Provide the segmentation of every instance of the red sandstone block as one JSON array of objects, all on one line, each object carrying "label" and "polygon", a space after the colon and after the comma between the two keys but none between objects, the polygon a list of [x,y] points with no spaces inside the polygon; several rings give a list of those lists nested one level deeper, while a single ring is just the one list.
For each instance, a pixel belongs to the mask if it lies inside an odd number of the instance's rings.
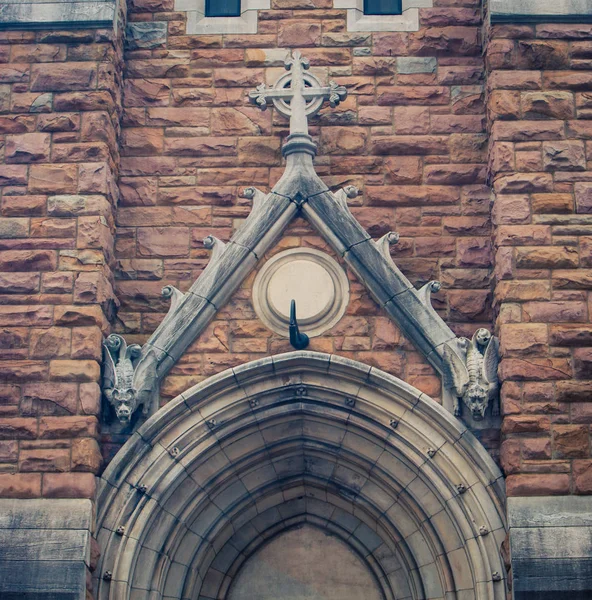
[{"label": "red sandstone block", "polygon": [[69,328],[57,327],[52,327],[47,329],[31,329],[29,345],[31,358],[57,358],[69,356],[70,352],[70,345],[71,331]]},{"label": "red sandstone block", "polygon": [[538,40],[521,40],[517,43],[515,55],[516,64],[519,68],[528,69],[546,70],[555,69],[563,69],[569,67],[569,58],[568,54],[569,44],[565,41]]},{"label": "red sandstone block", "polygon": [[30,65],[25,63],[17,64],[19,63],[13,63],[9,64],[0,65],[0,83],[14,83],[25,82],[29,80],[29,71]]},{"label": "red sandstone block", "polygon": [[495,89],[489,95],[489,99],[488,108],[496,119],[518,119],[520,116],[520,93],[516,91],[502,90]]},{"label": "red sandstone block", "polygon": [[508,496],[535,496],[558,495],[567,495],[569,492],[569,475],[565,474],[542,474],[513,474],[508,476],[506,480],[506,491]]},{"label": "red sandstone block", "polygon": [[77,438],[72,441],[71,454],[71,471],[81,471],[94,473],[98,473],[102,465],[102,455],[98,444],[96,440],[92,438]]},{"label": "red sandstone block", "polygon": [[0,186],[19,185],[27,185],[27,165],[0,165]]},{"label": "red sandstone block", "polygon": [[79,382],[98,381],[100,376],[100,365],[94,360],[52,360],[50,363],[49,372],[50,378],[55,381],[74,381]]},{"label": "red sandstone block", "polygon": [[97,74],[95,65],[87,62],[68,62],[66,63],[59,63],[39,65],[33,65],[31,68],[31,80],[30,87],[31,91],[62,91],[85,90],[93,89],[96,85]]},{"label": "red sandstone block", "polygon": [[436,27],[422,28],[420,31],[409,34],[409,52],[414,55],[426,56],[441,55],[447,55],[475,56],[481,53],[480,35],[478,27],[465,27],[455,26],[453,27]]},{"label": "red sandstone block", "polygon": [[104,329],[106,325],[106,320],[104,314],[99,306],[71,306],[66,305],[55,307],[55,325],[78,326],[89,326],[96,325]]},{"label": "red sandstone block", "polygon": [[575,91],[589,91],[592,86],[592,74],[584,71],[545,71],[543,74],[543,85],[549,89],[557,89]]},{"label": "red sandstone block", "polygon": [[53,309],[49,306],[4,305],[0,307],[0,326],[24,326],[28,327],[32,326],[45,327],[52,325],[52,319]]},{"label": "red sandstone block", "polygon": [[[550,343],[554,345],[563,346],[592,346],[592,325],[585,324],[563,324],[561,325],[552,325],[550,328]],[[586,321],[586,313],[584,313],[581,320]]]},{"label": "red sandstone block", "polygon": [[259,137],[247,137],[239,139],[237,148],[238,154],[238,164],[246,166],[262,166],[279,165],[281,161],[280,142],[278,138],[271,137],[267,138]]},{"label": "red sandstone block", "polygon": [[379,86],[377,89],[377,102],[379,106],[408,105],[447,105],[450,101],[450,88],[443,86]]},{"label": "red sandstone block", "polygon": [[553,451],[553,458],[559,459],[564,458],[587,458],[590,452],[589,445],[589,427],[585,425],[559,425],[555,424],[552,431]]},{"label": "red sandstone block", "polygon": [[540,71],[492,71],[488,77],[488,88],[492,90],[500,89],[517,90],[536,90],[541,89],[542,79]]},{"label": "red sandstone block", "polygon": [[331,127],[323,130],[321,136],[321,146],[323,154],[336,154],[340,155],[347,154],[355,154],[364,153],[368,137],[368,133],[366,129],[361,127]]},{"label": "red sandstone block", "polygon": [[37,436],[38,425],[37,424],[37,419],[33,418],[0,418],[0,439],[8,440],[13,439],[35,439]]},{"label": "red sandstone block", "polygon": [[460,193],[459,188],[450,186],[426,186],[398,185],[396,186],[374,186],[366,188],[366,198],[369,205],[374,206],[410,206],[433,205],[451,205],[455,204],[459,201]]},{"label": "red sandstone block", "polygon": [[574,491],[577,494],[592,494],[592,460],[588,459],[589,460],[574,460],[572,464]]},{"label": "red sandstone block", "polygon": [[85,92],[74,92],[55,94],[53,106],[55,112],[82,111],[105,110],[111,111],[115,110],[115,102],[112,95],[107,91],[89,91]]},{"label": "red sandstone block", "polygon": [[319,46],[321,41],[321,22],[312,20],[284,20],[280,21],[278,31],[278,45],[281,47],[302,47]]},{"label": "red sandstone block", "polygon": [[158,257],[183,256],[187,256],[189,251],[189,229],[177,227],[157,227],[145,228],[143,227],[138,229],[137,235],[138,239],[138,251],[140,255]]},{"label": "red sandstone block", "polygon": [[545,173],[518,173],[510,175],[502,175],[497,177],[494,182],[494,190],[500,194],[517,194],[530,193],[553,192],[553,178],[551,174]]},{"label": "red sandstone block", "polygon": [[0,251],[0,270],[7,271],[51,271],[57,269],[57,252],[50,250],[9,250],[5,251]]},{"label": "red sandstone block", "polygon": [[492,133],[491,137],[493,141],[501,140],[519,142],[561,139],[565,137],[564,130],[564,123],[561,121],[518,121],[513,122],[499,121],[493,124]]},{"label": "red sandstone block", "polygon": [[374,137],[371,143],[370,152],[377,155],[444,155],[448,153],[448,138],[444,136],[398,136]]},{"label": "red sandstone block", "polygon": [[0,116],[0,132],[8,134],[23,134],[27,132],[33,132],[35,128],[34,122],[35,116],[15,115],[7,115],[5,116]]},{"label": "red sandstone block", "polygon": [[171,87],[167,80],[161,79],[127,79],[124,85],[124,106],[128,107],[169,106],[169,100]]},{"label": "red sandstone block", "polygon": [[520,441],[516,439],[507,439],[502,442],[500,449],[500,462],[505,475],[517,473],[520,471],[521,464],[520,457],[521,459],[520,450]]},{"label": "red sandstone block", "polygon": [[504,356],[510,356],[536,354],[541,354],[547,351],[548,347],[548,333],[546,324],[505,324],[500,328],[501,351]]},{"label": "red sandstone block", "polygon": [[40,273],[0,273],[0,293],[5,294],[30,294],[38,292],[41,275]]},{"label": "red sandstone block", "polygon": [[81,383],[79,386],[79,392],[81,409],[83,414],[96,416],[99,415],[101,408],[101,391],[99,385],[96,383]]},{"label": "red sandstone block", "polygon": [[19,457],[19,470],[22,472],[64,472],[69,470],[70,466],[70,449],[50,448],[42,449],[21,449]]},{"label": "red sandstone block", "polygon": [[560,322],[564,323],[575,322],[586,322],[588,313],[586,303],[578,301],[546,301],[542,302],[526,302],[523,306],[523,317],[525,321],[546,323],[553,322]]},{"label": "red sandstone block", "polygon": [[64,415],[76,413],[78,393],[76,384],[61,384],[44,382],[37,384],[31,383],[23,386],[23,397],[21,403],[21,411],[24,416],[49,415]]},{"label": "red sandstone block", "polygon": [[555,289],[592,290],[592,269],[585,269],[580,267],[578,270],[562,270],[554,271],[552,275],[552,282]]},{"label": "red sandstone block", "polygon": [[45,217],[43,218],[36,218],[31,219],[31,225],[30,236],[37,238],[73,238],[76,234],[77,221],[74,219],[54,219]]},{"label": "red sandstone block", "polygon": [[87,498],[94,499],[96,489],[95,476],[91,473],[44,473],[42,482],[43,488],[43,497],[48,498]]},{"label": "red sandstone block", "polygon": [[489,321],[491,318],[491,299],[489,290],[449,290],[448,296],[450,315],[451,319],[461,321]]},{"label": "red sandstone block", "polygon": [[29,179],[29,190],[33,193],[75,193],[77,185],[77,168],[75,164],[67,165],[31,165]]},{"label": "red sandstone block", "polygon": [[165,138],[164,143],[164,154],[172,156],[186,156],[190,157],[209,156],[222,156],[235,155],[237,142],[236,138],[228,137],[196,137],[194,138]]},{"label": "red sandstone block", "polygon": [[68,439],[78,437],[87,437],[98,438],[98,422],[96,416],[61,416],[57,417],[49,416],[42,416],[39,421],[39,439]]},{"label": "red sandstone block", "polygon": [[29,217],[41,215],[45,212],[46,197],[41,195],[31,196],[4,196],[0,212],[7,217],[15,217],[24,216]]},{"label": "red sandstone block", "polygon": [[541,214],[558,213],[569,213],[573,211],[574,202],[572,194],[548,193],[550,194],[534,194],[531,196],[531,200],[533,212]]},{"label": "red sandstone block", "polygon": [[137,128],[125,128],[122,132],[122,154],[130,156],[135,156],[158,155],[162,154],[164,139],[164,134],[162,129],[153,127],[147,128]]},{"label": "red sandstone block", "polygon": [[[63,163],[67,162],[72,163],[98,161],[108,161],[110,158],[110,152],[108,146],[102,142],[94,142],[90,143],[53,143],[51,157],[53,162],[59,163]],[[54,142],[56,137],[54,134]],[[75,165],[68,165],[73,167]]]},{"label": "red sandstone block", "polygon": [[530,438],[524,437],[520,439],[522,456],[526,460],[547,460],[551,458],[551,445],[550,441],[547,437],[539,438]]},{"label": "red sandstone block", "polygon": [[518,381],[534,381],[557,380],[566,379],[572,377],[572,371],[569,359],[550,357],[552,358],[531,358],[528,360],[524,360],[516,358],[510,359],[503,359],[500,364],[499,375],[502,380],[506,379]]},{"label": "red sandstone block", "polygon": [[26,360],[15,361],[6,361],[0,362],[0,380],[7,382],[16,382],[37,381],[46,380],[48,376],[48,364],[42,361]]},{"label": "red sandstone block", "polygon": [[543,246],[539,247],[532,247],[518,248],[516,252],[516,264],[517,268],[530,269],[548,268],[555,269],[577,267],[579,263],[579,256],[576,248],[565,246]]},{"label": "red sandstone block", "polygon": [[573,352],[574,360],[574,371],[577,379],[592,379],[592,348],[575,348]]},{"label": "red sandstone block", "polygon": [[7,498],[36,498],[41,496],[41,474],[37,473],[0,473],[0,490],[2,490],[2,497]]}]

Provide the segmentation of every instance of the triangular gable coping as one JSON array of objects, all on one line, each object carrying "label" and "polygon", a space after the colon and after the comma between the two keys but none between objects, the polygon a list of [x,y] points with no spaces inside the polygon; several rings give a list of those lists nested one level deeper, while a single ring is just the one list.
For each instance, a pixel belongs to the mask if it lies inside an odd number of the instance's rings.
[{"label": "triangular gable coping", "polygon": [[[245,190],[244,195],[253,200],[252,211],[227,244],[211,235],[203,241],[213,251],[209,263],[185,295],[173,286],[163,288],[163,296],[172,298],[170,309],[160,325],[143,346],[134,367],[132,385],[137,395],[137,404],[144,404],[144,414],[152,414],[156,408],[154,398],[160,382],[186,350],[203,331],[221,308],[277,240],[295,216],[303,216],[345,262],[367,289],[373,298],[444,378],[449,404],[454,393],[449,375],[451,350],[463,363],[466,359],[466,341],[457,337],[433,308],[430,297],[441,285],[433,280],[417,290],[393,262],[388,249],[399,237],[390,232],[375,242],[348,209],[347,198],[357,196],[357,189],[351,185],[333,194],[314,171],[312,157],[308,154],[292,154],[287,157],[287,170],[269,194],[252,187]],[[113,333],[111,339],[121,337]]]},{"label": "triangular gable coping", "polygon": [[[291,134],[282,147],[287,166],[281,178],[268,195],[251,186],[243,194],[253,202],[250,214],[227,244],[210,235],[203,241],[206,247],[212,249],[212,255],[205,269],[185,294],[170,285],[163,288],[163,296],[172,298],[170,309],[160,325],[143,346],[127,346],[122,336],[112,333],[105,342],[103,393],[113,406],[120,421],[129,422],[133,412],[142,404],[145,417],[157,410],[155,399],[161,381],[185,351],[201,333],[296,216],[303,216],[345,262],[367,289],[374,299],[443,377],[443,402],[445,407],[459,417],[463,401],[470,409],[465,418],[474,428],[486,429],[499,425],[499,402],[497,395],[498,342],[487,330],[479,329],[471,340],[457,337],[432,307],[431,292],[440,289],[440,282],[432,281],[417,290],[398,268],[390,256],[389,245],[398,241],[398,235],[391,232],[375,242],[348,209],[347,198],[359,194],[353,185],[332,193],[316,173],[313,164],[316,146],[308,134],[307,116],[311,116],[301,95],[299,105],[294,99],[291,116],[278,104],[280,112],[291,119]],[[295,80],[307,63],[297,52],[287,58],[287,68],[296,63]],[[491,418],[474,420],[472,409],[492,405]],[[260,87],[252,95],[252,101],[265,109],[264,89]],[[336,103],[346,91],[330,81],[330,88],[319,88],[319,94],[340,90]],[[118,404],[124,403],[125,415],[118,412]],[[315,104],[315,111],[320,108],[322,101]]]}]

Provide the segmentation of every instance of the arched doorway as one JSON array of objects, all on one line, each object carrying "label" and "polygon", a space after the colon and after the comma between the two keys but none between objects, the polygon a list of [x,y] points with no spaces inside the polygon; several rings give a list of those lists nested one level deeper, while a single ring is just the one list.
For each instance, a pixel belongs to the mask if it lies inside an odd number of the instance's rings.
[{"label": "arched doorway", "polygon": [[102,553],[97,580],[98,598],[116,600],[179,600],[232,599],[233,582],[265,547],[289,531],[308,526],[333,537],[354,553],[384,599],[503,599],[507,592],[499,548],[505,536],[503,478],[495,463],[466,427],[430,398],[405,383],[378,370],[344,358],[309,352],[294,352],[257,361],[223,372],[188,390],[159,411],[134,434],[103,474],[97,502],[97,537]]}]

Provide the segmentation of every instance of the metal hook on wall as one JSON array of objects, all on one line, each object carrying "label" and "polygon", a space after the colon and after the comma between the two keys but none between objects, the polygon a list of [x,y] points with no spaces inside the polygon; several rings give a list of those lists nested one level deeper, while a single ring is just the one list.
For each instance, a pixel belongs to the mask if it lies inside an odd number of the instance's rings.
[{"label": "metal hook on wall", "polygon": [[300,350],[305,349],[309,344],[309,336],[301,332],[300,333],[296,315],[296,302],[292,298],[290,308],[290,314],[289,335],[290,343],[295,349]]}]

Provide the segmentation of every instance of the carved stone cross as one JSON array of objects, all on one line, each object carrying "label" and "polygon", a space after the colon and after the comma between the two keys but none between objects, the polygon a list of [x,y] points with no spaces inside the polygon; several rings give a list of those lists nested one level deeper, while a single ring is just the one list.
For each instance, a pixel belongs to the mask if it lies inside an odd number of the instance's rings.
[{"label": "carved stone cross", "polygon": [[310,65],[308,59],[304,58],[299,51],[290,52],[285,61],[285,68],[289,72],[280,77],[272,87],[268,88],[263,83],[249,93],[249,100],[265,111],[270,101],[280,114],[290,119],[290,135],[286,144],[283,149],[284,155],[298,150],[311,151],[303,146],[303,136],[310,140],[307,145],[312,144],[308,132],[308,117],[312,116],[318,112],[327,99],[333,108],[338,105],[347,95],[347,90],[333,81],[329,82],[328,86],[323,86],[317,77],[308,71]]}]

